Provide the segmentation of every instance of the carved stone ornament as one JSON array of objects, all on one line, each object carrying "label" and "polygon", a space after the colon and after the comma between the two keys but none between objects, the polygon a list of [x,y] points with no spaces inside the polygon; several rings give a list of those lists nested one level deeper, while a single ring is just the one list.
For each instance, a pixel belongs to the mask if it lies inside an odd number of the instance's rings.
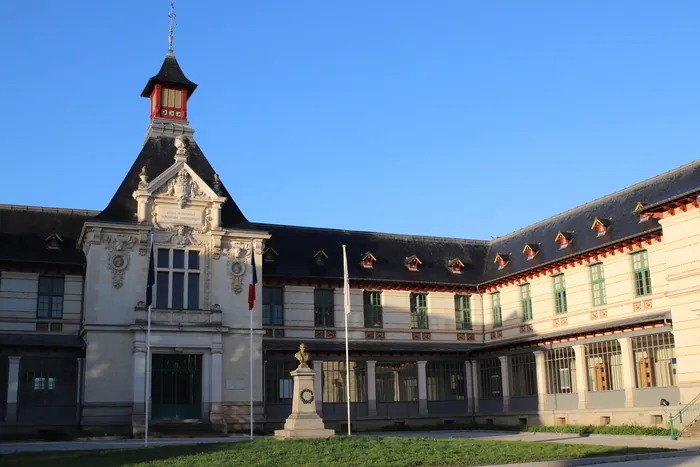
[{"label": "carved stone ornament", "polygon": [[157,191],[155,194],[175,197],[177,199],[179,207],[184,208],[192,199],[207,199],[207,195],[197,184],[192,178],[188,171],[184,168],[179,171],[175,177]]},{"label": "carved stone ornament", "polygon": [[249,250],[246,244],[235,242],[226,250],[224,252],[228,259],[227,265],[227,269],[232,281],[232,288],[235,294],[240,294],[243,290],[243,282],[248,265],[247,257],[249,256]]},{"label": "carved stone ornament", "polygon": [[140,180],[137,188],[142,190],[147,188],[148,186],[148,177],[147,173],[146,168],[147,167],[143,166],[139,175]]},{"label": "carved stone ornament", "polygon": [[180,135],[175,138],[174,144],[176,148],[176,155],[184,155],[188,154],[190,143],[190,139],[183,135]]},{"label": "carved stone ornament", "polygon": [[106,245],[109,252],[108,263],[108,267],[112,272],[112,283],[115,288],[119,289],[123,286],[124,278],[124,272],[128,269],[129,263],[129,253],[136,242],[136,238],[132,236],[119,234],[107,237]]},{"label": "carved stone ornament", "polygon": [[210,230],[211,220],[211,216],[207,215],[205,220],[205,224],[201,227],[195,227],[177,224],[164,226],[159,224],[157,212],[152,212],[152,224],[156,230],[171,232],[171,236],[167,241],[179,246],[197,245],[201,246],[205,244],[205,242],[196,239],[192,234],[204,234]]}]

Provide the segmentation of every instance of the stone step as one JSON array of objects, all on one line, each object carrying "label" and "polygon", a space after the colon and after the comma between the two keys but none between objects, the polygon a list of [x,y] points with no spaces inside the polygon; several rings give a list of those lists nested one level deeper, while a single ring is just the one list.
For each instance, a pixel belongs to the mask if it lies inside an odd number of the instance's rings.
[{"label": "stone step", "polygon": [[[211,423],[210,421],[192,420],[182,420],[180,421],[156,421],[149,424],[149,437],[158,438],[174,438],[211,437],[226,436],[226,431],[225,426]],[[143,439],[143,432],[136,436]]]}]

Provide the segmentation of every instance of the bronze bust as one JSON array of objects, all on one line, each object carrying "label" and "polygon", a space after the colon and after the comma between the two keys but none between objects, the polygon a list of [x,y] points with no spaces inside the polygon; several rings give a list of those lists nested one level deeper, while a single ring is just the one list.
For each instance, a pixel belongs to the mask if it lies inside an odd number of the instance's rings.
[{"label": "bronze bust", "polygon": [[300,344],[300,350],[294,355],[297,360],[299,361],[299,365],[298,368],[309,368],[308,364],[309,358],[309,354],[305,351],[306,348],[304,343]]}]

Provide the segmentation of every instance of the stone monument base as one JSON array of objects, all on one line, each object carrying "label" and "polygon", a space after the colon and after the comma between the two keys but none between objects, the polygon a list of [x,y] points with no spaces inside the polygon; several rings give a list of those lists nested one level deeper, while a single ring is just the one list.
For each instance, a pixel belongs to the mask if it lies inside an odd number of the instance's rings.
[{"label": "stone monument base", "polygon": [[282,430],[275,430],[274,435],[276,439],[297,439],[320,438],[330,438],[335,436],[335,431],[330,429],[325,429],[323,421],[316,412],[314,401],[315,397],[313,390],[314,386],[313,379],[315,375],[314,371],[307,368],[300,368],[290,373],[293,378],[293,391],[292,414],[288,417]]}]

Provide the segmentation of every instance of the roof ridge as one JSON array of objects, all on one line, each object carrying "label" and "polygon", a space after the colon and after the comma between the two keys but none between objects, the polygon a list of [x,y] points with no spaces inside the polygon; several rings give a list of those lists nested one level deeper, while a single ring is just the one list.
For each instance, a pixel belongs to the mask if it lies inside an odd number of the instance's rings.
[{"label": "roof ridge", "polygon": [[[571,214],[575,212],[591,205],[633,190],[660,178],[669,176],[669,175],[683,171],[691,166],[700,164],[700,158],[696,160],[641,181],[629,186],[574,207],[565,211],[556,214],[534,223],[508,233],[502,236],[493,238],[491,243],[502,240],[551,221],[562,216]],[[634,211],[631,207],[630,214]]]},{"label": "roof ridge", "polygon": [[442,237],[404,234],[400,234],[366,231],[319,227],[297,226],[293,225],[275,224],[252,222],[254,226],[286,227],[300,229],[319,231],[324,231],[341,232],[357,234],[368,234],[386,237],[410,239],[437,240],[450,240],[464,243],[468,243],[488,245],[490,242],[489,240],[469,239],[465,239],[450,237]]},{"label": "roof ridge", "polygon": [[94,215],[100,214],[100,210],[77,209],[67,208],[52,207],[36,206],[24,205],[4,204],[0,204],[0,209],[3,210],[17,211],[38,212],[50,212],[64,214]]}]

